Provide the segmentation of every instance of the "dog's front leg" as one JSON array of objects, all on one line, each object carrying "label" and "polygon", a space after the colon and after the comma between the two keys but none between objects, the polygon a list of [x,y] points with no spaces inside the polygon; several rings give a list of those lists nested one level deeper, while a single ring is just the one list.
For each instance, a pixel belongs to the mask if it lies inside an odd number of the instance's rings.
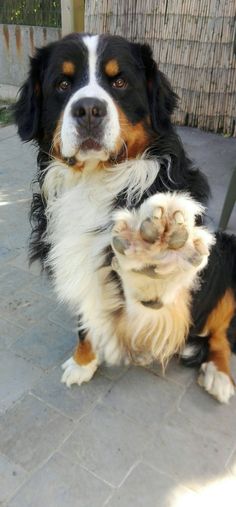
[{"label": "dog's front leg", "polygon": [[113,269],[117,271],[122,281],[125,298],[125,305],[129,334],[129,345],[133,355],[136,350],[140,361],[144,364],[151,360],[158,360],[165,365],[172,355],[180,351],[186,340],[191,323],[191,292],[198,280],[198,273],[203,269],[207,262],[210,247],[215,238],[204,228],[195,225],[195,219],[202,211],[201,207],[187,195],[174,193],[165,194],[157,194],[147,199],[138,210],[120,210],[114,214],[114,225],[112,233],[112,245],[115,255],[113,262]]},{"label": "dog's front leg", "polygon": [[79,332],[79,341],[75,349],[73,356],[66,361],[62,366],[62,368],[64,371],[61,381],[69,387],[73,384],[81,385],[82,383],[87,382],[92,378],[96,371],[99,363],[98,358],[94,350],[88,333],[81,337]]}]

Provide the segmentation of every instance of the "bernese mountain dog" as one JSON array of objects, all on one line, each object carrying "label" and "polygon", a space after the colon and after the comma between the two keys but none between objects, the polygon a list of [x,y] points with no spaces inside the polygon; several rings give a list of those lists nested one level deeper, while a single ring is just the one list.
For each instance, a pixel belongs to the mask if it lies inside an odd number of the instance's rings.
[{"label": "bernese mountain dog", "polygon": [[49,271],[59,300],[67,303],[78,320],[79,341],[73,356],[64,363],[62,381],[68,386],[89,381],[103,360],[110,366],[121,363],[145,365],[158,360],[164,367],[174,354],[179,354],[186,364],[200,366],[199,384],[221,402],[227,402],[234,393],[234,384],[230,371],[231,352],[236,346],[236,238],[222,233],[212,234],[204,225],[204,212],[210,190],[205,177],[188,159],[180,140],[171,123],[171,115],[177,103],[177,97],[163,73],[158,69],[149,46],[130,42],[121,37],[106,35],[98,36],[74,33],[37,50],[30,63],[29,75],[21,90],[15,108],[15,116],[21,140],[36,142],[39,148],[37,177],[38,189],[33,195],[31,211],[32,231],[30,243],[30,260],[40,259],[44,268]]}]

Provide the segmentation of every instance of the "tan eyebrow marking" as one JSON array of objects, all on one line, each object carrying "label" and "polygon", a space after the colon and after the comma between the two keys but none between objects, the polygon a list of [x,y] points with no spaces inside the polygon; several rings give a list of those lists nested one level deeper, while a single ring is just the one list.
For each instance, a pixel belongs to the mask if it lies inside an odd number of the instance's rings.
[{"label": "tan eyebrow marking", "polygon": [[106,76],[112,77],[116,76],[119,72],[119,65],[116,59],[112,59],[106,63],[105,66],[105,73],[108,75]]},{"label": "tan eyebrow marking", "polygon": [[62,72],[65,74],[70,76],[74,74],[75,72],[75,66],[73,62],[69,61],[64,61],[62,67]]}]

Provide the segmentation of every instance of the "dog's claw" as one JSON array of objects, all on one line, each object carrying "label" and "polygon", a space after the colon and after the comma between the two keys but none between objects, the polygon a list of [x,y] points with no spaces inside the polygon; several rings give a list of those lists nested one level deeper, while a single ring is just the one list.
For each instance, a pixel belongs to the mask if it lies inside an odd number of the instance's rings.
[{"label": "dog's claw", "polygon": [[159,206],[160,207],[156,207],[153,213],[153,217],[157,219],[161,219],[162,217],[164,212],[163,208]]},{"label": "dog's claw", "polygon": [[174,214],[174,219],[176,223],[177,224],[182,225],[184,222],[184,217],[182,213],[180,212],[182,211],[176,211]]}]

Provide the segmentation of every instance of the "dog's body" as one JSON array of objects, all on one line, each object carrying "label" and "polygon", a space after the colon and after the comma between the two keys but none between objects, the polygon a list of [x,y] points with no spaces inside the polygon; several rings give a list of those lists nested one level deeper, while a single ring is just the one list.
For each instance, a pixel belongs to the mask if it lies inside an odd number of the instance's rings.
[{"label": "dog's body", "polygon": [[[39,164],[38,179],[41,191],[33,196],[32,211],[33,231],[31,241],[31,259],[40,258],[44,265],[50,270],[59,299],[67,302],[79,320],[79,343],[73,357],[65,363],[63,380],[68,385],[88,381],[102,361],[113,364],[134,362],[142,365],[158,359],[164,365],[173,354],[181,351],[186,363],[202,365],[199,382],[220,401],[227,402],[234,391],[229,369],[230,349],[235,346],[236,270],[235,238],[220,234],[215,237],[204,228],[202,216],[209,192],[208,185],[200,171],[192,167],[170,122],[170,116],[176,104],[176,97],[165,77],[158,71],[149,47],[130,43],[119,37],[95,36],[73,34],[38,51],[32,60],[30,77],[23,87],[16,108],[16,119],[22,140],[36,140],[39,146]],[[189,343],[182,349],[188,337]]]}]

